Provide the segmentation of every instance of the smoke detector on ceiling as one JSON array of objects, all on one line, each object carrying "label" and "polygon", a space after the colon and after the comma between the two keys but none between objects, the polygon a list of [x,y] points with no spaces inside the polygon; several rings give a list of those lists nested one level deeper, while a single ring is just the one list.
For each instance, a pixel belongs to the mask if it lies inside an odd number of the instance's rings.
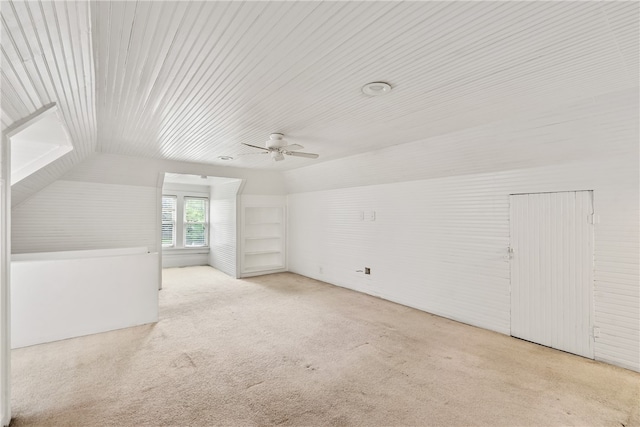
[{"label": "smoke detector on ceiling", "polygon": [[390,92],[392,88],[391,85],[385,82],[372,82],[364,85],[362,88],[363,93],[369,96],[378,96],[386,94]]}]

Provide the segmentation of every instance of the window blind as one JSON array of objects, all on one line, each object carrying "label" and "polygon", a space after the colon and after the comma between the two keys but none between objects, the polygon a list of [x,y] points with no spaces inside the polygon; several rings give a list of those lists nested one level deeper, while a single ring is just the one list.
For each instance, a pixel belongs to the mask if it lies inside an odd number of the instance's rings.
[{"label": "window blind", "polygon": [[162,247],[171,247],[175,246],[176,238],[176,220],[177,196],[162,196]]}]

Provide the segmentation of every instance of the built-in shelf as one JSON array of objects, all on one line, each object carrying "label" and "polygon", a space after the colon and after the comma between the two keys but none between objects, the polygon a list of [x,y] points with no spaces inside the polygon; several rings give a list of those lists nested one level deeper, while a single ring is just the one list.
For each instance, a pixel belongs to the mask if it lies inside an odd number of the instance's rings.
[{"label": "built-in shelf", "polygon": [[268,250],[266,251],[257,251],[245,252],[245,255],[253,255],[272,254],[278,254],[282,252],[279,250]]},{"label": "built-in shelf", "polygon": [[254,274],[264,271],[280,270],[285,268],[284,237],[284,204],[245,205],[243,209],[243,234],[242,257],[242,272]]}]

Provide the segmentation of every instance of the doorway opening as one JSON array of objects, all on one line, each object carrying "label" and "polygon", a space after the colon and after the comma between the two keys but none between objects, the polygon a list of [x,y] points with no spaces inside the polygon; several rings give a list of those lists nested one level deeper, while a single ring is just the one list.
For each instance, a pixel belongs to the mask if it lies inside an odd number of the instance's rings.
[{"label": "doorway opening", "polygon": [[162,190],[161,213],[162,268],[209,265],[233,277],[238,277],[237,255],[237,196],[242,185],[243,179],[174,173],[165,173]]}]

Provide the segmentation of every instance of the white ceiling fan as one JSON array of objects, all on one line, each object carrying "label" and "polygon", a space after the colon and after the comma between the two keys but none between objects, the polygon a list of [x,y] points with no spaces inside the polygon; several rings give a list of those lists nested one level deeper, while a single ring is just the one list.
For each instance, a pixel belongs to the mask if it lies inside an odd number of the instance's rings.
[{"label": "white ceiling fan", "polygon": [[244,153],[247,154],[269,154],[274,161],[279,161],[284,160],[284,155],[317,159],[318,158],[318,154],[293,151],[305,148],[298,144],[294,144],[288,145],[286,140],[284,139],[284,135],[280,133],[273,133],[265,143],[265,148],[249,144],[241,143],[244,145],[262,150],[260,153]]}]

